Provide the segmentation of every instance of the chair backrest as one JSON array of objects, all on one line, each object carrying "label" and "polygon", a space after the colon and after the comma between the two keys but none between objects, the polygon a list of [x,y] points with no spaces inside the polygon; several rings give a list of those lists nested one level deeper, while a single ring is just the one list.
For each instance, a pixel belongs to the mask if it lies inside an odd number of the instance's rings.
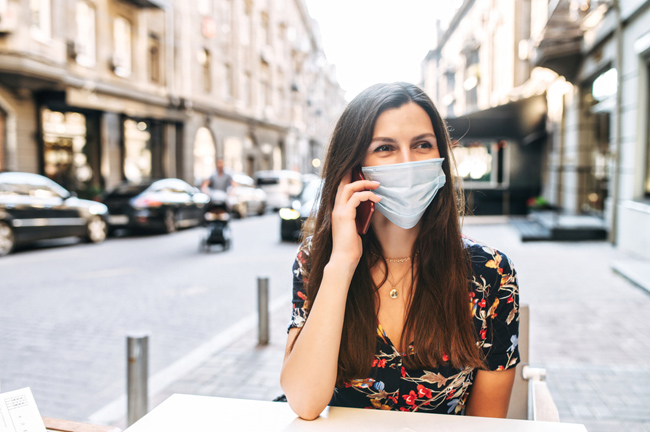
[{"label": "chair backrest", "polygon": [[528,419],[528,403],[529,395],[528,380],[523,378],[522,371],[523,366],[529,364],[529,306],[526,304],[520,304],[519,313],[519,326],[518,345],[521,362],[516,367],[515,378],[511,395],[507,418],[514,419]]}]

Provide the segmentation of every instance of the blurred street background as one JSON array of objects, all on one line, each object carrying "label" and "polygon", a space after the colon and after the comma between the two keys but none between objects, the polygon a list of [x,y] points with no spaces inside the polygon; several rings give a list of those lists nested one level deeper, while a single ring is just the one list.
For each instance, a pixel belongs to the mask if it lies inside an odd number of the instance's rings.
[{"label": "blurred street background", "polygon": [[[124,425],[125,337],[131,331],[151,332],[151,397],[154,402],[173,391],[264,399],[276,394],[284,325],[290,294],[289,271],[296,248],[295,237],[310,209],[332,127],[347,102],[371,83],[403,80],[419,84],[433,100],[449,127],[457,170],[472,218],[467,219],[466,233],[503,250],[518,266],[523,300],[531,305],[531,363],[547,368],[549,386],[562,420],[588,424],[589,430],[650,430],[649,331],[646,315],[650,293],[650,0],[471,0],[398,2],[387,0],[0,0],[0,392],[31,386],[43,416]],[[256,280],[269,276],[274,334],[270,348],[255,347]],[[233,183],[220,202],[201,185],[214,171],[219,157]],[[208,244],[203,215],[219,203],[231,217],[225,224],[217,213],[208,223],[222,231],[213,245]],[[259,372],[248,376],[236,366],[244,364]]]}]

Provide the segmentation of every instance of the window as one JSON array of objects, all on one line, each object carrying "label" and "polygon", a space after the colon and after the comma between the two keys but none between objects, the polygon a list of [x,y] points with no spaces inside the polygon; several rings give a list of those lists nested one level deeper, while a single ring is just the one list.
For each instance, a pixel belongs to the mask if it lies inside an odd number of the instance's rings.
[{"label": "window", "polygon": [[96,58],[95,17],[95,10],[90,4],[82,0],[77,2],[76,7],[76,14],[77,36],[75,43],[75,59],[80,65],[88,67],[94,67]]},{"label": "window", "polygon": [[260,41],[262,46],[271,44],[271,35],[269,23],[269,17],[266,12],[261,12]]},{"label": "window", "polygon": [[126,77],[131,74],[132,62],[132,36],[131,25],[129,21],[121,17],[116,17],[113,22],[113,42],[114,46],[113,63],[113,69],[115,74],[122,77]]},{"label": "window", "polygon": [[206,93],[211,92],[212,88],[211,65],[211,56],[209,50],[205,49],[201,49],[198,54],[198,63],[202,66],[203,76],[203,88]]},{"label": "window", "polygon": [[51,0],[30,0],[30,4],[31,26],[32,34],[35,38],[44,39],[51,39]]},{"label": "window", "polygon": [[212,1],[214,0],[198,0],[198,9],[199,13],[203,16],[211,17],[213,14],[213,6]]},{"label": "window", "polygon": [[230,63],[223,63],[223,77],[222,75],[223,95],[224,99],[229,100],[233,97],[232,69]]},{"label": "window", "polygon": [[[646,197],[650,197],[650,130],[648,130],[646,140],[647,138],[646,172],[644,190]],[[650,121],[650,99],[646,93],[645,97],[647,98],[646,103],[648,107],[648,111],[647,116]],[[650,87],[650,64],[648,64],[647,67],[648,84]],[[647,123],[650,124],[650,122]]]},{"label": "window", "polygon": [[222,0],[221,5],[222,10],[221,11],[221,29],[224,34],[228,34],[231,30],[232,10],[232,0]]},{"label": "window", "polygon": [[138,183],[144,180],[152,178],[152,157],[151,134],[149,131],[149,125],[145,122],[128,119],[124,121],[124,175],[126,180],[133,183]]},{"label": "window", "polygon": [[247,46],[250,44],[251,28],[251,7],[244,1],[243,8],[244,6],[243,14],[243,18],[240,23],[240,44],[243,46]]},{"label": "window", "polygon": [[242,91],[242,97],[241,99],[245,106],[250,106],[251,104],[251,73],[247,71],[244,75],[244,79]]},{"label": "window", "polygon": [[477,91],[479,82],[479,49],[477,48],[468,53],[466,58],[465,79],[463,86],[466,93],[466,110],[477,110],[478,95]]},{"label": "window", "polygon": [[161,59],[160,44],[160,40],[158,36],[154,34],[150,34],[148,41],[148,51],[149,77],[151,82],[158,83],[162,82],[161,69]]}]

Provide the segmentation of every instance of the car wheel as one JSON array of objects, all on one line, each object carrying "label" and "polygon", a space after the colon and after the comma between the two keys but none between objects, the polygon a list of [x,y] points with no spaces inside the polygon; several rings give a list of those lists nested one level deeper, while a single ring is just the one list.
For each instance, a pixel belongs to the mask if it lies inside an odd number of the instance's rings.
[{"label": "car wheel", "polygon": [[169,209],[168,208],[165,212],[164,218],[163,223],[164,221],[164,232],[168,234],[171,233],[175,232],[177,228],[177,225],[176,216],[173,210]]},{"label": "car wheel", "polygon": [[259,216],[261,216],[265,214],[266,209],[266,205],[265,203],[261,203],[260,206],[258,213]]},{"label": "car wheel", "polygon": [[101,243],[107,238],[108,234],[108,226],[105,220],[99,216],[95,216],[88,222],[87,229],[86,240],[93,243]]},{"label": "car wheel", "polygon": [[0,222],[0,257],[9,254],[13,250],[15,243],[15,239],[14,234],[12,230],[8,224],[4,222]]}]

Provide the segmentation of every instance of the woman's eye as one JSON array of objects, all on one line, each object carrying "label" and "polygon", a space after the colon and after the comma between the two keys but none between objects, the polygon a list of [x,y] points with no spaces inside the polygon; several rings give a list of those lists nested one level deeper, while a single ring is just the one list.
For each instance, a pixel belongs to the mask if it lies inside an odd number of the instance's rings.
[{"label": "woman's eye", "polygon": [[422,142],[417,145],[418,148],[429,149],[433,148],[432,144],[428,142]]},{"label": "woman's eye", "polygon": [[379,146],[373,151],[377,152],[381,152],[390,151],[393,149],[388,145],[382,145],[380,146]]}]

